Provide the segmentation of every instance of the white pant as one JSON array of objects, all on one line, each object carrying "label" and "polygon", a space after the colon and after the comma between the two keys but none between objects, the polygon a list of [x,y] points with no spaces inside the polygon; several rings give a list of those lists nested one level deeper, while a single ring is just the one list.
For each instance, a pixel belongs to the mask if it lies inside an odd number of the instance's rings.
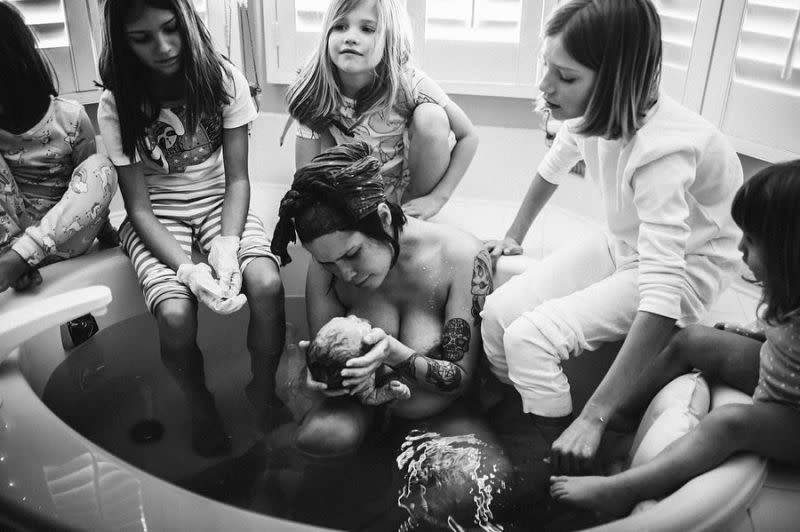
[{"label": "white pant", "polygon": [[638,262],[629,259],[622,265],[615,258],[607,238],[595,238],[558,249],[523,273],[512,278],[487,298],[483,312],[482,335],[485,351],[494,373],[501,381],[515,386],[521,396],[524,411],[548,417],[559,417],[571,413],[572,407],[569,383],[561,368],[561,361],[580,354],[585,349],[594,350],[604,343],[622,339],[628,332],[636,314],[639,302]]}]

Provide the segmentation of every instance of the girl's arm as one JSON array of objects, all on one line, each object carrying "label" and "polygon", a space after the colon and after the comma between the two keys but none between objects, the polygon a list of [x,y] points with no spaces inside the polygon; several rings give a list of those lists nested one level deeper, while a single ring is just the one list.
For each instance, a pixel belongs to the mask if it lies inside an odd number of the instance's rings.
[{"label": "girl's arm", "polygon": [[551,197],[558,186],[544,179],[538,172],[532,182],[512,223],[503,240],[490,240],[485,244],[492,257],[496,258],[502,254],[522,254],[521,244],[534,220],[544,206]]},{"label": "girl's arm", "polygon": [[331,285],[333,278],[319,263],[312,259],[308,271],[306,282],[306,304],[307,318],[311,338],[315,337],[320,328],[333,318],[345,316],[347,311],[345,307],[338,299]]},{"label": "girl's arm", "polygon": [[451,99],[444,109],[456,139],[456,143],[451,153],[449,166],[438,183],[428,195],[442,197],[445,202],[449,199],[466,172],[476,152],[479,140],[473,124],[463,110]]},{"label": "girl's arm", "polygon": [[72,149],[71,158],[74,169],[90,156],[96,153],[96,136],[94,127],[85,110],[81,108],[79,114],[75,138],[72,144]]},{"label": "girl's arm", "polygon": [[[295,146],[295,167],[297,170],[312,160],[311,159],[325,150],[336,145],[335,138],[327,131],[318,135],[314,135],[316,138],[297,136]],[[297,127],[302,127],[299,123]]]},{"label": "girl's arm", "polygon": [[619,352],[607,373],[578,416],[552,445],[552,464],[554,470],[570,473],[584,472],[590,467],[598,448],[607,424],[651,361],[666,345],[675,330],[675,319],[643,311],[639,311]]},{"label": "girl's arm", "polygon": [[295,148],[295,168],[298,169],[310,162],[312,158],[322,152],[322,142],[320,138],[308,138],[296,137]]},{"label": "girl's arm", "polygon": [[686,284],[686,245],[691,235],[690,212],[686,192],[694,181],[696,174],[693,150],[686,153],[677,152],[666,155],[636,169],[632,174],[633,202],[640,222],[637,246],[639,255],[638,282],[640,296],[639,309],[627,337],[610,369],[578,417],[553,445],[554,458],[563,468],[564,462],[572,464],[569,469],[586,467],[586,462],[594,457],[607,421],[617,410],[628,388],[637,385],[641,373],[666,344],[681,313],[682,290]]},{"label": "girl's arm", "polygon": [[137,234],[142,240],[147,249],[160,261],[176,271],[181,264],[192,264],[191,257],[186,254],[175,239],[154,215],[150,201],[143,172],[143,166],[141,161],[133,164],[124,166],[117,166],[119,188],[122,194],[127,214]]},{"label": "girl's arm", "polygon": [[364,340],[368,343],[377,342],[376,347],[364,356],[347,361],[346,368],[342,372],[344,386],[354,386],[356,391],[366,377],[383,364],[389,365],[407,382],[418,388],[442,394],[458,395],[464,392],[471,382],[482,351],[479,314],[486,296],[491,293],[492,287],[490,258],[486,250],[470,247],[469,251],[459,251],[460,257],[453,257],[454,262],[466,265],[455,274],[450,286],[449,297],[445,307],[444,323],[440,344],[432,353],[418,353],[395,338],[384,334],[385,338],[375,338],[380,335],[380,330],[371,338]]},{"label": "girl's arm", "polygon": [[250,202],[250,188],[248,166],[248,125],[244,125],[231,129],[223,129],[223,159],[225,171],[226,185],[222,210],[221,229],[221,235],[240,237],[244,229]]}]

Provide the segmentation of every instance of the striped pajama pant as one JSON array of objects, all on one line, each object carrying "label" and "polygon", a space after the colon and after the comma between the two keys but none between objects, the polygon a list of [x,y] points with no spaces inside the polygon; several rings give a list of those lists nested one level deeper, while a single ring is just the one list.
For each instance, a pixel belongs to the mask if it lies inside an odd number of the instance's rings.
[{"label": "striped pajama pant", "polygon": [[[177,241],[185,253],[190,256],[194,245],[205,255],[209,252],[211,240],[221,233],[221,219],[224,194],[224,185],[190,192],[180,191],[150,192],[150,199],[155,216]],[[136,233],[127,217],[120,226],[120,236],[122,247],[133,263],[148,308],[152,313],[161,301],[172,298],[194,299],[189,287],[178,281],[175,271],[155,257]],[[270,251],[270,239],[267,235],[262,220],[249,211],[242,235],[238,255],[241,272],[256,257],[267,257],[280,264],[277,258]]]}]

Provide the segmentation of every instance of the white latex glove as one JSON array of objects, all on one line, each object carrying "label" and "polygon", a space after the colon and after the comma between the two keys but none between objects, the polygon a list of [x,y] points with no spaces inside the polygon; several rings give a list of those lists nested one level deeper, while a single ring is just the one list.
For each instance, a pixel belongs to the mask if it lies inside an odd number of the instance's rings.
[{"label": "white latex glove", "polygon": [[240,244],[240,237],[234,236],[222,236],[220,235],[213,238],[210,244],[210,249],[208,257],[208,262],[217,275],[225,297],[232,298],[240,294],[242,282],[242,276],[238,260],[238,252]]},{"label": "white latex glove", "polygon": [[225,298],[219,282],[212,275],[211,268],[205,264],[194,264],[186,263],[180,265],[176,273],[179,281],[188,286],[198,299],[215,312],[221,314],[230,314],[240,309],[247,300],[243,293],[231,298]]}]

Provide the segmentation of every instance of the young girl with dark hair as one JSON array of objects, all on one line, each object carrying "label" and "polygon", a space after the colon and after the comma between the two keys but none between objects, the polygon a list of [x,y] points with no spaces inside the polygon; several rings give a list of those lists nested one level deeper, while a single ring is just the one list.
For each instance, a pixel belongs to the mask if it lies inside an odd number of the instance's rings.
[{"label": "young girl with dark hair", "polygon": [[478,139],[471,122],[461,108],[447,96],[439,86],[411,63],[411,31],[405,8],[400,0],[332,0],[323,20],[323,35],[315,51],[288,89],[287,98],[290,115],[298,122],[296,145],[296,164],[298,169],[327,147],[361,140],[369,144],[375,157],[380,161],[388,199],[402,206],[407,215],[427,219],[437,213],[450,197],[466,171],[477,149]]},{"label": "young girl with dark hair", "polygon": [[[107,0],[104,7],[105,29],[100,71],[105,88],[98,112],[101,131],[111,159],[117,167],[127,216],[120,229],[121,243],[134,264],[147,305],[156,318],[159,330],[162,358],[192,404],[194,448],[201,456],[227,451],[229,444],[211,394],[205,386],[202,355],[197,345],[197,299],[219,314],[232,313],[249,302],[250,322],[247,339],[253,377],[245,392],[266,423],[275,404],[274,374],[284,342],[285,326],[282,285],[276,259],[269,250],[270,242],[260,219],[249,211],[248,126],[257,116],[245,77],[213,48],[210,34],[188,0]],[[192,261],[193,245],[208,255],[208,264]]]},{"label": "young girl with dark hair", "polygon": [[116,171],[107,158],[96,154],[95,131],[81,104],[59,98],[48,63],[37,48],[36,40],[16,8],[6,2],[0,2],[0,69],[4,74],[0,89],[0,220],[0,293],[10,287],[25,289],[42,282],[36,267],[85,253],[97,235],[108,236],[107,243],[115,243],[115,236],[108,223],[108,208],[117,186]]},{"label": "young girl with dark hair", "polygon": [[[493,256],[522,253],[520,245],[533,220],[555,191],[563,175],[580,159],[585,160],[587,177],[599,186],[607,221],[608,237],[566,245],[504,285],[487,299],[482,330],[486,353],[496,377],[515,387],[532,422],[570,424],[552,446],[552,467],[566,472],[579,471],[591,465],[607,423],[618,407],[624,392],[678,328],[698,322],[728,284],[737,268],[736,242],[740,234],[730,216],[729,205],[743,177],[740,162],[731,144],[712,124],[659,91],[661,64],[661,31],[658,13],[650,0],[574,0],[561,5],[546,23],[543,50],[545,70],[540,86],[543,104],[555,118],[565,121],[541,164],[505,239],[486,243]],[[624,338],[624,342],[609,371],[577,417],[571,421],[572,405],[569,385],[560,361]]]},{"label": "young girl with dark hair", "polygon": [[744,233],[739,245],[744,260],[757,280],[764,282],[761,312],[766,338],[764,343],[735,333],[697,326],[677,334],[651,365],[632,395],[622,407],[639,411],[659,388],[675,377],[695,367],[703,372],[753,396],[753,404],[730,404],[713,409],[693,431],[671,444],[650,462],[611,477],[552,477],[551,493],[555,499],[615,515],[626,514],[638,501],[665,496],[692,478],[715,467],[735,453],[745,451],[793,464],[800,463],[797,452],[800,441],[800,281],[800,218],[796,213],[800,200],[800,160],[769,166],[747,181],[736,194],[732,209],[733,217]]}]

